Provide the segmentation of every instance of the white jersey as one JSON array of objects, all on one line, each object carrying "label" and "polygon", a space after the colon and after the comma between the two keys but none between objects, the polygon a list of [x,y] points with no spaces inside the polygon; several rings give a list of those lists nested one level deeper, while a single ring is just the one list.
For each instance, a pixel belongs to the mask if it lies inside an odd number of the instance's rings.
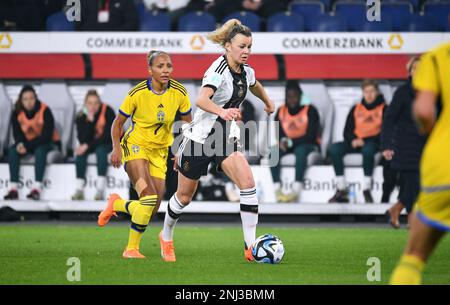
[{"label": "white jersey", "polygon": [[[232,108],[239,108],[240,104],[244,101],[246,95],[249,87],[256,84],[255,72],[251,67],[245,64],[242,67],[242,73],[233,72],[229,67],[225,55],[223,55],[213,62],[209,69],[205,72],[202,83],[202,87],[209,87],[215,90],[215,94],[210,99],[216,104],[225,109]],[[187,138],[199,143],[204,144],[205,140],[211,132],[216,121],[224,121],[218,115],[207,112],[197,107],[193,120],[182,134]]]}]

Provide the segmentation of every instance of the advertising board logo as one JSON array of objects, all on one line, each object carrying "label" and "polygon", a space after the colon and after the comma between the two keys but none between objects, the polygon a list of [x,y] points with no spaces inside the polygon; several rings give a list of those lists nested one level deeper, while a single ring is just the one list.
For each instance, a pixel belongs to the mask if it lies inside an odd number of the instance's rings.
[{"label": "advertising board logo", "polygon": [[205,42],[204,38],[200,35],[196,34],[191,39],[191,40],[190,44],[192,49],[198,51],[203,49],[205,44]]},{"label": "advertising board logo", "polygon": [[1,33],[0,36],[0,49],[9,49],[11,47],[12,43],[13,42],[11,37],[9,33]]},{"label": "advertising board logo", "polygon": [[391,50],[400,50],[403,46],[404,42],[403,39],[400,34],[392,34],[389,39],[388,41],[389,47],[390,45]]}]

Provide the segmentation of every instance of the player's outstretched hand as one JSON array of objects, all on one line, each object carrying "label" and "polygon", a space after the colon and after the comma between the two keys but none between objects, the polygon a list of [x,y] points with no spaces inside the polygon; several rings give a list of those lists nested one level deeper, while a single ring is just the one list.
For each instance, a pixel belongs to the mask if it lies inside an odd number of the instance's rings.
[{"label": "player's outstretched hand", "polygon": [[272,114],[275,110],[275,106],[273,102],[270,99],[269,102],[264,109],[264,110],[268,115]]},{"label": "player's outstretched hand", "polygon": [[230,108],[226,109],[222,109],[220,116],[223,120],[228,121],[232,120],[233,119],[239,119],[241,118],[241,114],[239,109],[237,108]]},{"label": "player's outstretched hand", "polygon": [[176,173],[178,170],[178,161],[179,155],[177,154],[170,160],[173,160],[174,164],[173,162],[173,169]]},{"label": "player's outstretched hand", "polygon": [[113,167],[118,168],[121,166],[122,153],[120,148],[114,147],[111,156],[111,163]]}]

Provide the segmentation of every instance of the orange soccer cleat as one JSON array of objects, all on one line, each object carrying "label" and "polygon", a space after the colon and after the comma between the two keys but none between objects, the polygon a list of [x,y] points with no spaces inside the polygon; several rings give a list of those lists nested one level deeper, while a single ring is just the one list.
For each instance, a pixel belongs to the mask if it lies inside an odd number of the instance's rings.
[{"label": "orange soccer cleat", "polygon": [[159,235],[160,244],[161,250],[161,256],[164,261],[169,262],[175,262],[176,260],[176,258],[174,248],[173,241],[164,241],[162,237],[162,230]]},{"label": "orange soccer cleat", "polygon": [[246,246],[244,249],[244,253],[245,259],[249,262],[253,261],[254,259],[252,253],[252,247],[251,247],[247,249],[246,250]]},{"label": "orange soccer cleat", "polygon": [[125,249],[125,251],[123,253],[123,258],[130,259],[145,259],[146,257],[139,252],[139,249],[128,249],[130,250]]},{"label": "orange soccer cleat", "polygon": [[98,225],[101,227],[105,226],[108,223],[112,216],[116,216],[117,218],[117,215],[113,208],[113,205],[116,200],[122,198],[117,194],[114,193],[110,195],[108,199],[106,208],[99,214],[98,219]]}]

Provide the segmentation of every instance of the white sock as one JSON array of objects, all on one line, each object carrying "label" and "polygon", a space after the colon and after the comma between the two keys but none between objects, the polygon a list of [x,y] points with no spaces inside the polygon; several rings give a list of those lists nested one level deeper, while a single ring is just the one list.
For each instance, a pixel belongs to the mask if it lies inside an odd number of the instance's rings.
[{"label": "white sock", "polygon": [[184,208],[186,205],[181,204],[175,193],[170,199],[168,205],[167,210],[165,214],[164,224],[163,228],[162,235],[163,240],[168,241],[174,240],[173,239],[174,229],[177,222],[182,213]]},{"label": "white sock", "polygon": [[365,176],[364,179],[363,190],[369,190],[371,189],[372,181],[372,177],[368,176]]},{"label": "white sock", "polygon": [[10,185],[11,186],[10,190],[16,190],[17,192],[18,188],[18,183],[16,182],[11,182]]},{"label": "white sock", "polygon": [[295,193],[300,193],[300,192],[302,188],[302,183],[298,181],[296,181],[293,183],[292,190]]},{"label": "white sock", "polygon": [[243,232],[245,244],[248,248],[253,244],[256,238],[256,228],[258,221],[258,201],[255,187],[252,188],[240,190],[240,213],[242,222]]},{"label": "white sock", "polygon": [[280,182],[275,182],[274,185],[275,192],[276,191],[280,190],[281,186],[281,183]]},{"label": "white sock", "polygon": [[97,191],[103,192],[105,190],[106,182],[106,177],[104,176],[99,176],[97,180]]},{"label": "white sock", "polygon": [[344,190],[346,187],[346,181],[344,176],[338,176],[336,177],[337,185],[337,189],[340,190]]},{"label": "white sock", "polygon": [[85,182],[84,179],[77,178],[76,181],[76,190],[81,191],[84,189]]},{"label": "white sock", "polygon": [[39,191],[43,190],[42,189],[42,182],[35,181],[34,184],[33,189],[35,189]]}]

